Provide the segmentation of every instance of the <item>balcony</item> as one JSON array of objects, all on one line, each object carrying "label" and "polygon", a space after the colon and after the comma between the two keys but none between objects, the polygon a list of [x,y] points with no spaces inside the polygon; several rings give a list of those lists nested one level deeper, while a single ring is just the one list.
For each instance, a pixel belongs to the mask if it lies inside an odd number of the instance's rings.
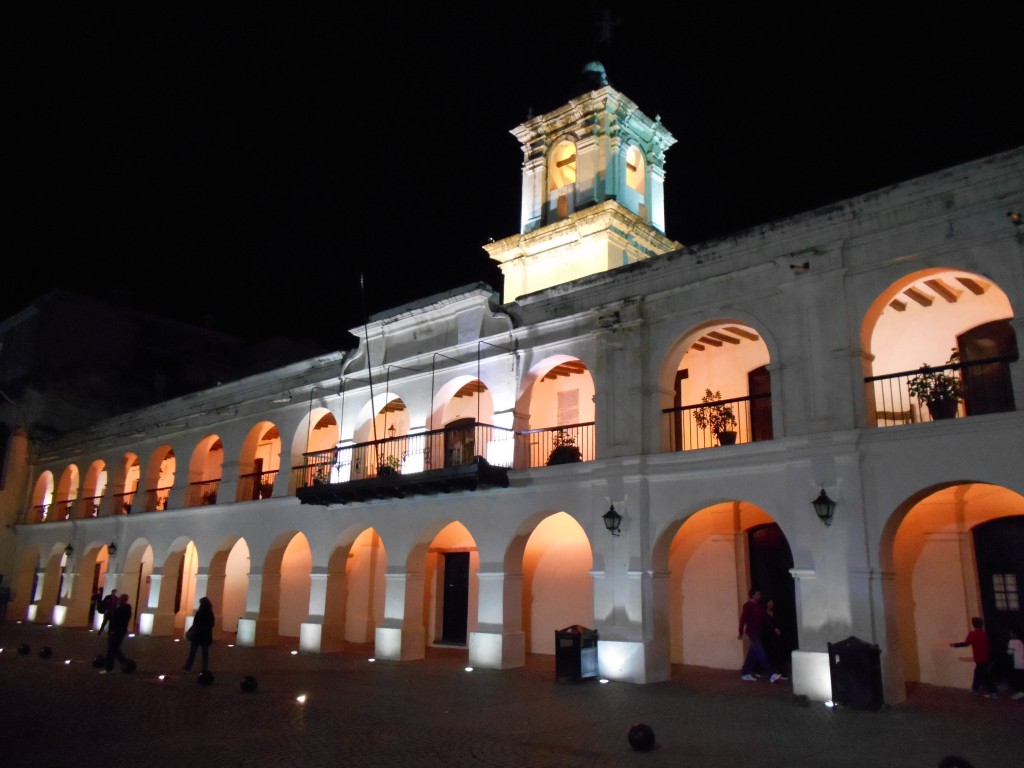
[{"label": "balcony", "polygon": [[215,505],[217,502],[217,496],[221,479],[217,479],[190,483],[188,492],[187,503],[187,507],[197,507]]},{"label": "balcony", "polygon": [[514,432],[483,423],[473,422],[417,434],[394,437],[304,454],[304,464],[292,469],[296,494],[302,503],[327,504],[458,490],[473,490],[481,486],[508,486],[507,468],[511,466],[514,449]]},{"label": "balcony", "polygon": [[240,475],[238,485],[238,500],[242,501],[267,499],[273,497],[273,487],[279,470],[265,471]]},{"label": "balcony", "polygon": [[[865,378],[865,395],[868,413],[873,415],[870,426],[887,427],[984,414],[1014,411],[1015,407],[1009,364],[1015,361],[1016,357],[1005,356],[905,371]],[[952,403],[949,410],[941,409],[938,402],[930,404],[920,397],[911,394],[911,380],[921,377],[923,373],[946,376],[956,382],[956,389],[962,392],[962,398]]]},{"label": "balcony", "polygon": [[727,399],[666,409],[662,411],[668,420],[670,440],[670,451],[695,450],[712,447],[719,444],[717,439],[710,429],[700,429],[695,412],[706,407],[725,406],[730,407],[736,418],[735,433],[735,443],[747,443],[773,439],[771,393],[766,393],[742,397]]},{"label": "balcony", "polygon": [[564,463],[554,451],[559,448],[560,452],[570,456],[574,454],[580,458],[570,458],[569,461],[593,461],[595,457],[595,422],[587,422],[560,426],[526,430],[516,433],[516,441],[526,447],[519,455],[529,456],[529,468],[545,466],[551,464]]},{"label": "balcony", "polygon": [[148,512],[155,511],[162,511],[167,509],[170,492],[173,487],[170,486],[151,489],[147,489],[145,493],[146,505],[144,510]]}]

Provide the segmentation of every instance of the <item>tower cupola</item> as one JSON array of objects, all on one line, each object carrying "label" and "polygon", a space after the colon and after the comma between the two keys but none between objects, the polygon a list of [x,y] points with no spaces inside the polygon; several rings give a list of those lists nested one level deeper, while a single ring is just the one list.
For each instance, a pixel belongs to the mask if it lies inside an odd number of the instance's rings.
[{"label": "tower cupola", "polygon": [[664,236],[664,154],[676,141],[656,116],[653,120],[639,110],[637,105],[610,85],[602,63],[588,62],[581,75],[586,91],[554,111],[530,119],[511,131],[524,150],[520,234],[485,246],[491,258],[499,262],[505,279],[504,300],[607,270],[681,247]]}]

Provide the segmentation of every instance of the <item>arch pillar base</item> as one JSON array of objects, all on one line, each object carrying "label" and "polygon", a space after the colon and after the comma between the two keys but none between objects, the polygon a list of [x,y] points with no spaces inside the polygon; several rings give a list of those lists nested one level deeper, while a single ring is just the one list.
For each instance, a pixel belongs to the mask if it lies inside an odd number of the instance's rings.
[{"label": "arch pillar base", "polygon": [[525,666],[525,632],[471,632],[469,636],[469,657],[468,661],[471,666],[488,669],[505,669]]},{"label": "arch pillar base", "polygon": [[377,627],[375,634],[375,657],[380,659],[395,660],[417,660],[425,658],[425,636],[422,629],[414,630],[408,628],[390,627]]},{"label": "arch pillar base", "polygon": [[601,677],[621,682],[642,683],[664,682],[671,678],[671,668],[665,644],[660,642],[639,641],[606,640],[598,638],[598,668]]},{"label": "arch pillar base", "polygon": [[301,623],[299,634],[299,649],[303,651],[325,653],[343,651],[346,646],[342,633],[339,628],[317,621],[310,621]]}]

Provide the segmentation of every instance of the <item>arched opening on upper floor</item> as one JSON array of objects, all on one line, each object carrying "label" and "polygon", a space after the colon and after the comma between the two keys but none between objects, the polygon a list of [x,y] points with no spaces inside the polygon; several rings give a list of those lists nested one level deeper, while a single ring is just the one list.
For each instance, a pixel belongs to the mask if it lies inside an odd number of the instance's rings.
[{"label": "arched opening on upper floor", "polygon": [[912,273],[892,283],[872,302],[861,324],[861,342],[863,350],[867,425],[880,427],[1015,410],[1010,364],[1018,358],[1018,343],[1012,326],[1013,312],[1007,295],[989,279],[966,271],[935,268]]},{"label": "arched opening on upper floor", "polygon": [[129,451],[122,457],[118,473],[118,480],[113,489],[113,515],[131,514],[135,497],[138,492],[141,479],[141,464],[137,455]]},{"label": "arched opening on upper floor", "polygon": [[193,451],[189,466],[189,482],[186,506],[193,507],[217,504],[219,486],[221,482],[224,457],[224,446],[218,435],[208,435],[200,440]]},{"label": "arched opening on upper floor", "polygon": [[[289,493],[294,493],[297,488],[306,487],[313,483],[341,482],[339,472],[342,460],[340,426],[332,411],[325,407],[319,406],[311,408],[296,430],[291,443],[292,471]],[[351,463],[350,450],[344,455],[346,473]]]},{"label": "arched opening on upper floor", "polygon": [[596,416],[594,380],[587,366],[577,358],[566,355],[556,355],[544,359],[533,366],[524,378],[522,392],[516,406],[516,412],[527,415],[516,424],[516,454],[514,466],[518,468],[535,467],[579,461],[592,461],[595,457],[595,420]]},{"label": "arched opening on upper floor", "polygon": [[50,511],[50,520],[66,520],[71,519],[75,502],[78,498],[80,483],[80,474],[77,465],[69,464],[62,473],[56,488],[53,505]]},{"label": "arched opening on upper floor", "polygon": [[667,616],[670,663],[740,670],[751,645],[747,639],[728,642],[728,638],[736,638],[738,620],[751,589],[760,591],[762,608],[773,602],[771,622],[779,631],[762,634],[772,669],[789,676],[790,653],[798,647],[795,585],[789,570],[794,566],[792,553],[784,532],[767,512],[749,501],[733,500],[712,504],[687,517],[676,520],[659,535],[654,550],[654,570],[668,573],[668,588],[654,593],[668,605],[655,607],[655,615]]},{"label": "arched opening on upper floor", "polygon": [[881,543],[880,561],[883,572],[893,576],[884,581],[885,615],[893,618],[887,625],[887,644],[900,681],[970,689],[974,664],[969,649],[952,649],[949,643],[965,639],[973,616],[983,617],[990,639],[997,682],[1006,680],[1005,653],[1010,630],[1024,631],[1021,605],[1024,595],[1024,497],[1004,487],[982,483],[960,482],[923,489],[894,511],[887,522]]},{"label": "arched opening on upper floor", "polygon": [[239,474],[236,497],[237,501],[261,500],[272,497],[274,485],[280,468],[281,438],[277,426],[266,420],[255,425],[244,438],[239,461]]},{"label": "arched opening on upper floor", "polygon": [[349,479],[369,478],[389,474],[422,471],[422,441],[411,441],[408,437],[410,425],[409,413],[404,401],[392,392],[375,398],[376,412],[370,410],[375,406],[369,403],[362,409],[358,423],[353,435],[355,446],[340,451],[338,462],[341,466],[331,475],[342,478],[335,482],[344,482]]},{"label": "arched opening on upper floor", "polygon": [[506,467],[511,466],[514,441],[514,430],[495,426],[494,399],[486,384],[477,377],[459,376],[445,383],[436,393],[430,419],[429,443],[426,447],[425,468],[434,469],[462,466],[470,463],[478,456],[482,456],[492,465]]},{"label": "arched opening on upper floor", "polygon": [[161,511],[167,509],[171,490],[174,484],[176,469],[176,460],[173,449],[168,445],[164,445],[157,448],[152,454],[146,469],[143,484],[145,491],[144,512]]},{"label": "arched opening on upper floor", "polygon": [[78,516],[82,518],[93,518],[98,516],[102,500],[106,492],[108,475],[105,462],[101,460],[95,460],[89,465],[84,479],[81,509]]},{"label": "arched opening on upper floor", "polygon": [[769,349],[761,334],[752,326],[736,320],[717,320],[694,329],[678,339],[668,352],[660,375],[661,393],[671,393],[671,403],[666,395],[662,395],[663,428],[662,445],[665,450],[689,450],[733,443],[745,443],[772,439],[774,434]]},{"label": "arched opening on upper floor", "polygon": [[55,483],[53,472],[46,470],[39,475],[33,489],[30,510],[27,521],[33,523],[43,523],[51,519],[50,508],[53,502]]}]

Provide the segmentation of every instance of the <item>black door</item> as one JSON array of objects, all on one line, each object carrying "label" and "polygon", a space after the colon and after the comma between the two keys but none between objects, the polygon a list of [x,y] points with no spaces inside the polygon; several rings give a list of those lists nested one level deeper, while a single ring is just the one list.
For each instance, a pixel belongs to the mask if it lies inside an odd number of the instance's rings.
[{"label": "black door", "polygon": [[993,520],[974,527],[973,534],[983,615],[991,646],[994,676],[1005,679],[1010,667],[1010,655],[1006,652],[1010,628],[1020,632],[1024,631],[1024,615],[1021,611],[1021,589],[1024,584],[1024,516],[1014,516]]},{"label": "black door", "polygon": [[469,552],[449,552],[444,555],[443,622],[441,644],[465,645],[467,638],[467,626],[469,579]]},{"label": "black door", "polygon": [[762,604],[766,604],[770,598],[775,602],[776,621],[783,634],[782,638],[784,649],[796,650],[798,638],[794,581],[790,571],[793,567],[793,560],[790,548],[779,526],[773,523],[751,528],[748,532],[748,543],[751,579],[751,588],[758,589],[762,592]]},{"label": "black door", "polygon": [[750,397],[750,421],[751,441],[771,440],[773,436],[771,393],[771,384],[770,375],[765,365],[748,372],[748,390]]},{"label": "black door", "polygon": [[1009,361],[1018,359],[1018,351],[1015,334],[1008,320],[999,320],[980,325],[960,335],[957,340],[961,363],[988,361],[963,368],[963,379],[965,387],[965,411],[969,415],[1015,411]]}]

